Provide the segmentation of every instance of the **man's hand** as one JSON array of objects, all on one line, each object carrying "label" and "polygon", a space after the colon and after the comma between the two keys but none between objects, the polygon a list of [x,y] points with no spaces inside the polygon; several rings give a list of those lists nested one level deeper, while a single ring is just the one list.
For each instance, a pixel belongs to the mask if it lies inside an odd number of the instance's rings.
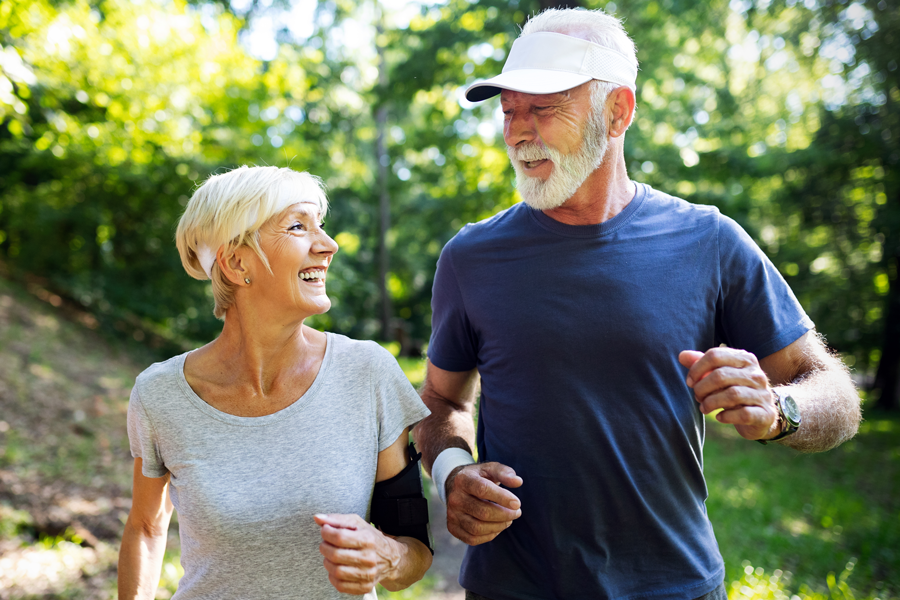
[{"label": "man's hand", "polygon": [[490,541],[507,528],[522,514],[520,500],[511,492],[500,487],[519,488],[523,482],[522,478],[517,476],[512,468],[495,462],[457,467],[451,472],[446,481],[447,501],[447,525],[450,533],[468,545],[479,545]]},{"label": "man's hand", "polygon": [[715,416],[719,422],[734,425],[740,435],[748,440],[768,439],[778,435],[778,413],[767,375],[760,366],[755,355],[747,351],[720,347],[704,352],[689,350],[679,353],[679,362],[688,369],[686,384],[693,389],[702,413],[708,414],[718,409],[723,410]]},{"label": "man's hand", "polygon": [[381,580],[391,578],[401,559],[402,550],[400,543],[380,532],[356,514],[314,515],[315,522],[321,526],[322,542],[318,550],[324,557],[324,565],[329,575],[329,581],[339,592],[356,595],[367,594]]},{"label": "man's hand", "polygon": [[[478,545],[492,540],[522,514],[520,500],[511,492],[500,487],[519,488],[523,482],[511,467],[494,462],[461,466],[451,470],[444,483],[447,508],[447,528],[453,536],[470,545]],[[477,370],[462,372],[446,371],[435,366],[428,360],[426,378],[421,395],[431,414],[413,428],[413,435],[423,456],[423,465],[430,474],[433,463],[447,447],[459,447],[469,452],[475,447],[474,413],[479,379]]]}]

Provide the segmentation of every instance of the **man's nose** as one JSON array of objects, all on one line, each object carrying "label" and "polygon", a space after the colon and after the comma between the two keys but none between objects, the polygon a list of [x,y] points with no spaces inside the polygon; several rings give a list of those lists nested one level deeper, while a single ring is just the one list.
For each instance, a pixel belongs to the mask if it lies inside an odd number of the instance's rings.
[{"label": "man's nose", "polygon": [[521,143],[534,141],[536,135],[536,131],[534,117],[530,113],[522,111],[512,111],[506,118],[504,124],[504,141],[509,147],[514,147]]}]

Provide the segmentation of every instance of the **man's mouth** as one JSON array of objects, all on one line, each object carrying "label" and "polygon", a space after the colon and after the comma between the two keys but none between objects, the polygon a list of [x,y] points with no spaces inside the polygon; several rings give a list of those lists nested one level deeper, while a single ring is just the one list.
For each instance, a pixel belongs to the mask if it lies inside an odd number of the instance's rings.
[{"label": "man's mouth", "polygon": [[542,164],[549,159],[537,159],[539,160],[526,161],[522,161],[524,165],[527,169],[532,169]]},{"label": "man's mouth", "polygon": [[517,162],[527,170],[532,170],[551,160],[550,153],[544,148],[535,144],[529,144],[522,147],[508,149],[509,158]]},{"label": "man's mouth", "polygon": [[320,282],[324,282],[326,277],[326,271],[322,269],[314,269],[312,270],[300,272],[299,276],[302,280],[311,282],[312,283]]}]

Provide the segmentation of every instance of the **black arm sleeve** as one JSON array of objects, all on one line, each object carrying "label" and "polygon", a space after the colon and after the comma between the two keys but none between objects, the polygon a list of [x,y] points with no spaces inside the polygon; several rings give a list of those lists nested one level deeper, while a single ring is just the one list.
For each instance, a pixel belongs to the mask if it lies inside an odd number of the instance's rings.
[{"label": "black arm sleeve", "polygon": [[433,543],[429,525],[428,505],[424,496],[419,465],[421,454],[416,452],[414,447],[411,443],[408,447],[410,462],[401,472],[389,479],[375,484],[373,492],[370,521],[383,532],[390,535],[412,537],[423,542],[433,554]]}]

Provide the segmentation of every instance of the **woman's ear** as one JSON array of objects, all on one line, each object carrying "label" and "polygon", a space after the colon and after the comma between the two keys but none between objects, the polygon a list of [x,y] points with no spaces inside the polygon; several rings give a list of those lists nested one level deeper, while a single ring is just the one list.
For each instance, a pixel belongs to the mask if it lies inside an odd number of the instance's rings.
[{"label": "woman's ear", "polygon": [[245,246],[241,246],[231,251],[226,250],[224,245],[217,251],[216,261],[221,271],[227,280],[233,284],[239,286],[247,286],[246,280],[250,278],[249,269],[249,263],[246,253],[249,249]]}]

